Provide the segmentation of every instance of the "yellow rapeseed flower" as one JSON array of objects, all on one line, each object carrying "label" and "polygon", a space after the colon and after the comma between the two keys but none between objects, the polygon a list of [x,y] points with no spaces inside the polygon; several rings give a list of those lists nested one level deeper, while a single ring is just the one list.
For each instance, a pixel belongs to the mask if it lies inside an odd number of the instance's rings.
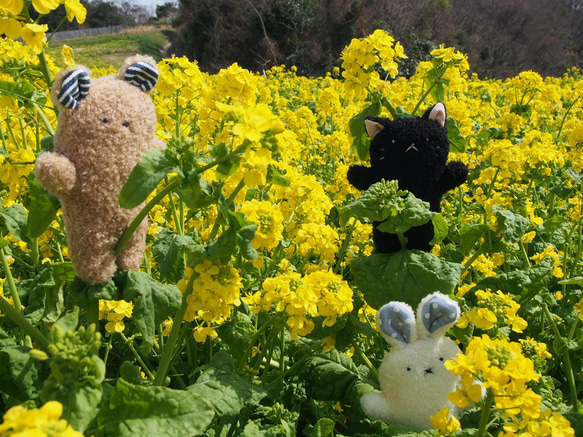
[{"label": "yellow rapeseed flower", "polygon": [[83,434],[73,429],[65,420],[61,418],[63,411],[63,405],[56,401],[49,401],[37,410],[33,410],[20,406],[16,406],[9,409],[4,415],[4,420],[0,427],[0,435],[4,436],[35,437],[83,437]]}]

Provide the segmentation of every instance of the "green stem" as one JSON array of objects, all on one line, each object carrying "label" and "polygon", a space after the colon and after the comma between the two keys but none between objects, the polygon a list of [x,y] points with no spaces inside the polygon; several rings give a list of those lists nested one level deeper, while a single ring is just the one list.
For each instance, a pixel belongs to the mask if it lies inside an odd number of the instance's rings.
[{"label": "green stem", "polygon": [[19,294],[10,269],[4,248],[2,247],[0,250],[0,258],[5,274],[5,278],[9,288],[10,294],[13,300],[15,309],[20,315],[22,312],[22,306]]},{"label": "green stem", "polygon": [[367,356],[365,355],[360,346],[357,342],[353,342],[352,344],[355,350],[355,351],[359,357],[371,371],[371,372],[375,377],[378,381],[379,375],[379,373],[377,369],[371,362]]},{"label": "green stem", "polygon": [[89,301],[89,302],[87,310],[87,323],[89,327],[92,323],[99,327],[99,299],[93,299]]},{"label": "green stem", "polygon": [[272,323],[274,319],[279,315],[277,313],[271,317],[256,331],[247,348],[239,365],[239,372],[241,372],[245,367],[248,358],[251,353],[254,346],[257,340],[263,332],[272,327]]},{"label": "green stem", "polygon": [[0,296],[0,311],[3,313],[15,323],[39,345],[45,352],[49,353],[48,349],[49,343],[48,339],[24,317],[22,313],[17,311],[3,296]]},{"label": "green stem", "polygon": [[55,133],[54,129],[44,112],[36,103],[33,103],[34,106],[39,116],[43,122],[44,126],[46,130],[50,135],[54,135]]},{"label": "green stem", "polygon": [[182,298],[182,304],[173,322],[173,325],[165,347],[163,351],[158,370],[154,379],[154,386],[162,386],[167,376],[174,354],[182,324],[188,305],[187,301],[188,297],[193,291],[193,285],[197,275],[193,273],[189,280]]},{"label": "green stem", "polygon": [[482,408],[482,413],[480,421],[478,430],[477,437],[484,437],[486,433],[488,426],[490,413],[494,399],[494,395],[491,390],[487,390],[486,398],[484,404]]},{"label": "green stem", "polygon": [[120,331],[120,334],[122,338],[132,353],[138,361],[142,367],[144,371],[148,376],[150,380],[154,380],[156,378],[155,377],[146,364],[138,352],[133,345],[133,342],[129,339],[122,333]]},{"label": "green stem", "polygon": [[579,412],[576,383],[568,347],[565,344],[565,340],[561,335],[556,324],[553,319],[549,309],[548,309],[547,305],[543,305],[543,308],[552,330],[557,339],[561,341],[563,347],[562,354],[562,359],[569,386],[571,403],[575,413]]},{"label": "green stem", "polygon": [[156,196],[149,201],[139,213],[122,236],[116,246],[115,251],[115,256],[118,257],[126,246],[134,233],[147,215],[163,198],[174,190],[182,182],[182,178],[176,177],[169,182]]}]

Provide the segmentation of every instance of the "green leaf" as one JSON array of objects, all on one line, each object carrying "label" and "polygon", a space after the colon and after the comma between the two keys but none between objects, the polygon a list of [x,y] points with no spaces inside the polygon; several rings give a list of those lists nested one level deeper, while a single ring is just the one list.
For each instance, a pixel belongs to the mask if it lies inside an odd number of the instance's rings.
[{"label": "green leaf", "polygon": [[192,210],[197,210],[210,205],[214,202],[212,186],[207,182],[200,178],[199,174],[194,173],[189,175],[175,191],[180,197],[183,202]]},{"label": "green leaf", "polygon": [[133,385],[119,378],[108,403],[103,404],[96,418],[96,428],[87,433],[99,437],[108,437],[112,436],[121,437],[150,436],[162,437],[193,436],[202,434],[211,423],[215,414],[212,404],[193,390],[176,390],[163,387]]},{"label": "green leaf", "polygon": [[21,402],[38,398],[43,381],[39,376],[41,363],[32,358],[29,352],[32,349],[22,346],[0,349],[0,383],[0,391],[6,395],[11,396]]},{"label": "green leaf", "polygon": [[46,192],[34,178],[34,172],[31,172],[28,179],[30,203],[28,207],[29,212],[27,220],[27,233],[30,237],[35,238],[43,234],[54,219],[60,207],[60,202],[57,197]]},{"label": "green leaf", "polygon": [[323,418],[318,420],[313,428],[308,435],[308,437],[325,437],[332,436],[334,431],[335,423],[332,419],[327,418]]},{"label": "green leaf", "polygon": [[436,213],[431,219],[433,224],[434,232],[434,236],[430,243],[431,245],[435,245],[447,237],[449,230],[448,224],[440,213]]},{"label": "green leaf", "polygon": [[131,270],[124,272],[126,274],[113,277],[122,292],[123,299],[129,302],[133,302],[134,306],[131,319],[138,329],[147,349],[153,345],[156,331],[160,324],[170,316],[175,314],[178,310],[182,302],[182,296],[180,291],[174,284],[163,284],[157,281],[144,272]]},{"label": "green leaf", "polygon": [[541,286],[550,280],[554,266],[554,260],[550,258],[543,259],[540,263],[526,269],[513,271],[507,273],[503,273],[490,277],[484,278],[477,283],[476,288],[481,289],[502,290],[508,293],[518,295],[522,294],[524,289],[533,290],[539,290]]},{"label": "green leaf", "polygon": [[228,353],[223,350],[214,355],[209,367],[204,371],[196,382],[188,389],[195,392],[210,402],[213,406],[218,416],[236,416],[246,405],[257,405],[268,394],[265,390],[255,385],[238,375],[234,369],[232,360]]},{"label": "green leaf", "polygon": [[498,205],[494,205],[492,208],[492,212],[496,215],[499,228],[503,230],[502,238],[506,241],[512,243],[518,243],[525,233],[529,225],[529,220],[521,215],[508,210],[504,210]]},{"label": "green leaf", "polygon": [[369,159],[369,154],[370,140],[365,128],[365,119],[368,117],[375,117],[379,115],[382,108],[381,101],[378,99],[374,99],[372,103],[364,109],[358,114],[352,117],[349,121],[349,129],[352,136],[354,137],[353,142],[353,148],[356,152],[360,160],[365,161]]},{"label": "green leaf", "polygon": [[389,254],[374,254],[362,260],[356,260],[351,263],[351,270],[354,276],[356,285],[361,291],[367,303],[376,309],[393,300],[402,301],[415,308],[424,297],[432,292],[439,291],[445,294],[452,293],[461,276],[463,269],[461,264],[445,261],[430,253],[416,250],[403,250]]},{"label": "green leaf", "polygon": [[256,249],[254,249],[251,243],[254,238],[257,229],[257,225],[253,224],[244,227],[238,230],[237,233],[236,241],[242,256],[246,259],[251,260],[257,259],[259,255]]},{"label": "green leaf", "polygon": [[467,143],[466,139],[462,135],[456,120],[448,116],[447,119],[446,126],[450,143],[450,151],[454,153],[464,153],[467,147]]},{"label": "green leaf", "polygon": [[166,229],[163,229],[158,235],[152,246],[152,252],[154,259],[158,262],[159,270],[163,277],[171,281],[176,282],[183,276],[184,270],[184,253],[194,251],[197,245],[190,236],[179,235]]},{"label": "green leaf", "polygon": [[[48,335],[49,341],[54,344],[58,343],[62,340],[60,337],[62,334],[68,331],[76,331],[78,326],[79,318],[79,309],[75,308],[74,310],[66,313],[54,323]],[[55,326],[61,329],[52,329],[56,327]]]},{"label": "green leaf", "polygon": [[300,375],[304,381],[308,397],[320,401],[339,401],[344,404],[350,405],[357,410],[361,411],[360,403],[360,399],[364,394],[374,390],[372,386],[363,382],[356,366],[350,357],[333,349],[330,353],[308,359],[302,368]]},{"label": "green leaf", "polygon": [[396,215],[390,216],[378,226],[379,231],[395,234],[400,233],[404,233],[413,227],[422,225],[432,220],[436,213],[429,209],[429,203],[415,197],[412,193],[408,193],[399,208],[400,210]]},{"label": "green leaf", "polygon": [[573,277],[568,279],[562,280],[558,282],[559,284],[572,285],[576,285],[583,286],[583,276],[579,276],[577,277]]},{"label": "green leaf", "polygon": [[15,82],[0,81],[0,95],[2,94],[7,95],[15,99],[19,102],[19,106],[23,106],[29,109],[34,109],[34,105],[44,106],[47,100],[47,94],[42,92],[29,82],[21,78],[21,79]]},{"label": "green leaf", "polygon": [[73,308],[77,306],[83,308],[89,308],[90,303],[100,299],[111,300],[120,300],[118,289],[113,280],[111,280],[104,284],[99,284],[93,285],[84,281],[77,276],[76,275],[69,287],[68,292],[65,297],[65,306],[68,308]]},{"label": "green leaf", "polygon": [[96,416],[103,392],[101,385],[96,382],[94,378],[87,377],[82,380],[73,380],[72,376],[68,375],[69,377],[64,384],[58,384],[54,379],[46,379],[41,395],[42,402],[53,401],[59,401],[63,406],[63,417],[76,430],[83,432]]},{"label": "green leaf", "polygon": [[131,209],[139,205],[146,200],[149,194],[154,191],[160,182],[170,173],[177,173],[182,179],[184,176],[181,171],[177,160],[172,151],[157,149],[148,149],[142,156],[132,171],[126,183],[121,190],[119,197],[119,202],[122,207],[127,209]]},{"label": "green leaf", "polygon": [[23,242],[30,243],[30,237],[28,234],[28,229],[27,225],[28,217],[25,208],[19,204],[13,204],[8,208],[1,212],[0,214],[4,219],[8,230],[14,237]]},{"label": "green leaf", "polygon": [[290,187],[290,180],[282,175],[272,164],[269,164],[267,174],[266,181],[268,184],[272,184],[284,187]]},{"label": "green leaf", "polygon": [[372,185],[357,199],[353,202],[338,208],[339,216],[341,225],[345,225],[351,216],[368,221],[384,221],[390,217],[394,217],[402,213],[405,206],[405,202],[403,198],[408,192],[399,190],[397,181],[385,181],[383,180]]},{"label": "green leaf", "polygon": [[18,286],[29,290],[25,305],[25,316],[33,325],[37,325],[41,320],[47,322],[55,322],[61,314],[64,302],[63,294],[60,281],[54,279],[52,265],[43,270],[34,279],[20,282]]}]

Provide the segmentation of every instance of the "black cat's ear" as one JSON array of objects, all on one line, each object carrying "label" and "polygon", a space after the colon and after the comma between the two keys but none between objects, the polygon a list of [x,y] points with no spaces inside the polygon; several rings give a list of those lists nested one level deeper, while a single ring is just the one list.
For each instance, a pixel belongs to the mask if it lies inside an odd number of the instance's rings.
[{"label": "black cat's ear", "polygon": [[435,105],[426,111],[423,117],[438,123],[443,127],[445,127],[447,116],[445,105],[440,102]]},{"label": "black cat's ear", "polygon": [[365,127],[371,141],[382,131],[386,128],[380,123],[369,119],[365,119]]}]

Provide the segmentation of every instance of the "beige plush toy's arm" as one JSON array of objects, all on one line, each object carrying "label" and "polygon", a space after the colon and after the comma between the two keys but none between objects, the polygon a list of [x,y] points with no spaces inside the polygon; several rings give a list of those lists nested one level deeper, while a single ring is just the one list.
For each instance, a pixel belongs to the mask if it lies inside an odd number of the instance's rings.
[{"label": "beige plush toy's arm", "polygon": [[40,184],[44,188],[53,195],[59,196],[69,194],[75,185],[76,177],[76,170],[74,164],[66,157],[62,155],[50,152],[46,152],[39,156],[36,161],[35,172],[36,179]]},{"label": "beige plush toy's arm", "polygon": [[160,149],[166,149],[166,144],[161,140],[157,138],[154,138],[151,144],[152,149],[153,148]]}]

